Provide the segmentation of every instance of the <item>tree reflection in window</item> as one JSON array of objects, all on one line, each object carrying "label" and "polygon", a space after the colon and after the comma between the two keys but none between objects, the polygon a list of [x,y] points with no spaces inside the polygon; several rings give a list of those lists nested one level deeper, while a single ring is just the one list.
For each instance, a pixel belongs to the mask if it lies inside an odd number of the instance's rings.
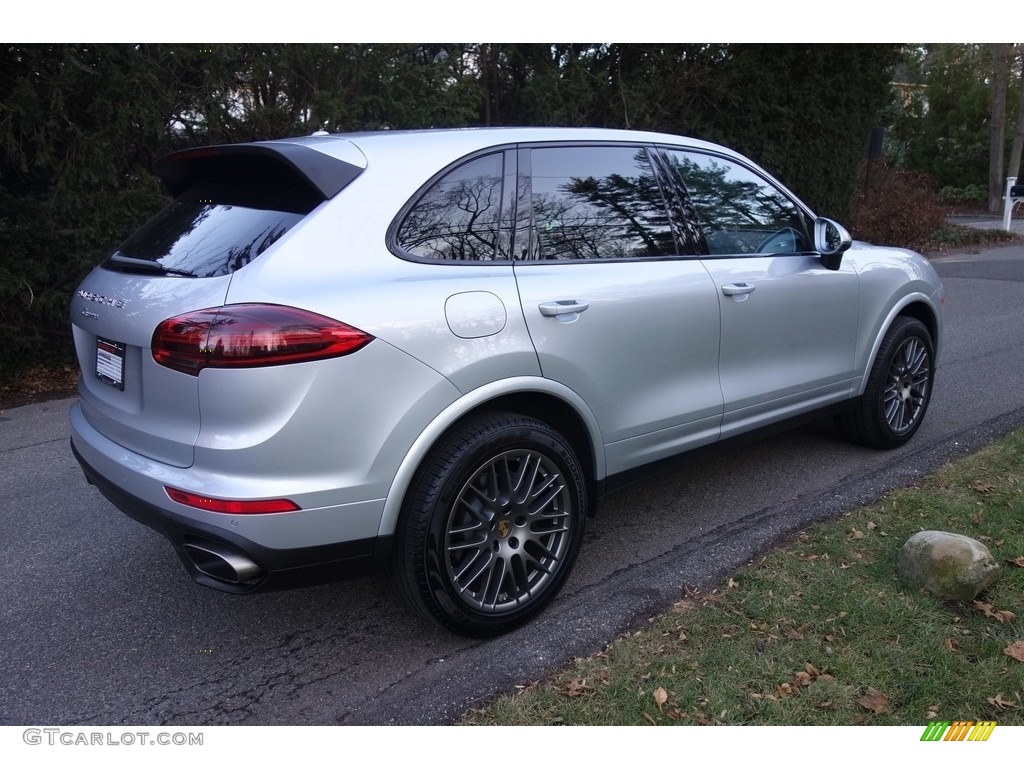
[{"label": "tree reflection in window", "polygon": [[665,205],[644,149],[624,147],[571,147],[555,149],[534,149],[531,154],[532,176],[532,202],[539,247],[533,254],[535,258],[575,260],[588,259],[614,259],[674,255],[676,250]]},{"label": "tree reflection in window", "polygon": [[489,261],[495,259],[499,229],[503,164],[502,154],[498,153],[476,159],[456,169],[434,184],[416,204],[403,221],[398,234],[399,243],[406,252],[422,258],[463,261]]},{"label": "tree reflection in window", "polygon": [[[722,158],[702,154],[679,151],[667,151],[667,156],[682,180],[704,228],[710,254],[754,253],[767,243],[774,245],[784,243],[786,252],[803,251],[809,248],[803,214],[796,204],[775,187],[751,171]],[[772,238],[783,231],[792,232],[790,238]]]}]

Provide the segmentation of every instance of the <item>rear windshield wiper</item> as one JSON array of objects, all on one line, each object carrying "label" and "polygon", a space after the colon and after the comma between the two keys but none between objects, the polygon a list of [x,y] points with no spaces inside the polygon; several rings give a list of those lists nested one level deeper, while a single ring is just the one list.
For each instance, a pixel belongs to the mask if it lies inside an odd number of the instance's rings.
[{"label": "rear windshield wiper", "polygon": [[130,257],[123,255],[118,251],[109,257],[108,262],[125,267],[163,274],[186,276],[187,277],[198,277],[195,273],[189,271],[166,267],[155,261]]}]

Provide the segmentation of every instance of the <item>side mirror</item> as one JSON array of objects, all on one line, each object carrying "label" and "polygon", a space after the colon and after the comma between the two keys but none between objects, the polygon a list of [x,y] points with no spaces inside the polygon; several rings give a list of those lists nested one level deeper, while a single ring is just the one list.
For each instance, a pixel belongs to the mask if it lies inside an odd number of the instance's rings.
[{"label": "side mirror", "polygon": [[823,265],[829,270],[838,270],[841,264],[842,255],[852,244],[852,237],[844,227],[831,219],[820,217],[814,221],[814,242],[815,250],[820,254]]}]

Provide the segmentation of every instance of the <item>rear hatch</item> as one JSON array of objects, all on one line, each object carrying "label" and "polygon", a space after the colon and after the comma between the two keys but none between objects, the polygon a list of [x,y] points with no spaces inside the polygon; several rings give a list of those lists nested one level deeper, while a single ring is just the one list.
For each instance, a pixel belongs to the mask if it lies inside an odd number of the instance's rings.
[{"label": "rear hatch", "polygon": [[201,427],[197,376],[156,363],[152,353],[153,332],[163,322],[189,312],[223,306],[233,272],[285,243],[291,230],[324,201],[334,196],[362,171],[361,155],[353,156],[351,144],[335,139],[321,146],[332,151],[329,155],[301,140],[204,148],[176,153],[160,161],[156,169],[176,200],[136,232],[82,282],[71,301],[71,319],[78,362],[81,370],[79,392],[85,417],[100,433],[126,449],[180,468],[193,464],[193,448]]}]

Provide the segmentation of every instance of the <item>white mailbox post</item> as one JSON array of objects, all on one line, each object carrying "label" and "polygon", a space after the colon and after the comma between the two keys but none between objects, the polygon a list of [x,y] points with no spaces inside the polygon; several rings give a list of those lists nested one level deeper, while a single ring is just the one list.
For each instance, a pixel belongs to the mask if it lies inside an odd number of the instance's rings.
[{"label": "white mailbox post", "polygon": [[1024,195],[1015,197],[1013,194],[1015,185],[1018,177],[1007,177],[1006,184],[1004,202],[1003,227],[1004,231],[1010,231],[1010,226],[1012,211],[1016,205],[1024,203]]}]

